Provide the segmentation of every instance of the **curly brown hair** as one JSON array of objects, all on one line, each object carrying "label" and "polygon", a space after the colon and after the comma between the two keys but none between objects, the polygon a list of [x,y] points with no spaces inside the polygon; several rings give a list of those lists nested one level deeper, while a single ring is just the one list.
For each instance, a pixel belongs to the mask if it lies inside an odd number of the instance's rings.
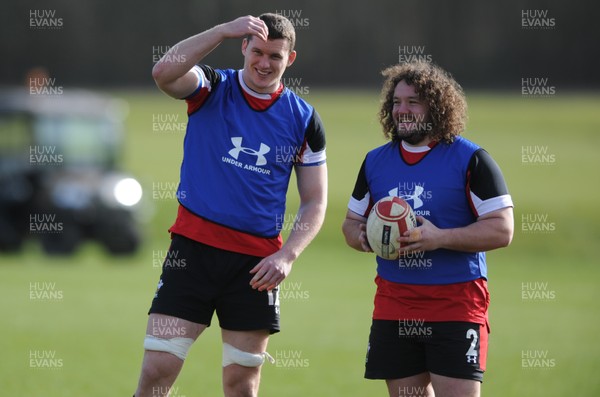
[{"label": "curly brown hair", "polygon": [[462,88],[449,73],[431,62],[413,61],[392,66],[381,71],[385,79],[381,93],[381,107],[378,114],[383,130],[384,136],[391,140],[395,140],[397,128],[392,116],[394,90],[399,82],[403,80],[409,85],[414,87],[415,91],[427,104],[429,108],[430,120],[432,124],[430,137],[435,140],[443,141],[450,143],[465,130],[467,118],[467,105],[464,92]]}]

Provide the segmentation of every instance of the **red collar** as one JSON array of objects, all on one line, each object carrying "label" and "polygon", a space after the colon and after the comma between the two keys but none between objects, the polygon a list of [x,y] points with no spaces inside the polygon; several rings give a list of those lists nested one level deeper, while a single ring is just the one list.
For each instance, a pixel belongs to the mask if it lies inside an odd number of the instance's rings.
[{"label": "red collar", "polygon": [[258,111],[261,111],[266,109],[273,104],[274,101],[279,97],[282,92],[284,88],[283,84],[281,82],[279,88],[275,92],[266,94],[256,92],[250,89],[243,80],[242,73],[241,70],[238,75],[239,77],[239,82],[244,96],[251,108]]},{"label": "red collar", "polygon": [[401,155],[405,162],[411,165],[415,164],[422,160],[430,151],[434,147],[437,145],[438,141],[432,141],[425,146],[411,146],[407,144],[403,140],[399,143]]}]

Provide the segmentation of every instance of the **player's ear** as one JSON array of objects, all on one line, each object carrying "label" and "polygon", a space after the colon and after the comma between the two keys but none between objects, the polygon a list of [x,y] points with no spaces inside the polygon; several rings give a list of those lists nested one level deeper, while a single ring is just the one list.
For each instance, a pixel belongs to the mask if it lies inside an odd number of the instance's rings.
[{"label": "player's ear", "polygon": [[246,50],[249,42],[247,37],[242,40],[241,51],[244,56],[246,56]]},{"label": "player's ear", "polygon": [[296,58],[296,51],[292,51],[289,55],[288,58],[287,67],[291,66],[292,65]]}]

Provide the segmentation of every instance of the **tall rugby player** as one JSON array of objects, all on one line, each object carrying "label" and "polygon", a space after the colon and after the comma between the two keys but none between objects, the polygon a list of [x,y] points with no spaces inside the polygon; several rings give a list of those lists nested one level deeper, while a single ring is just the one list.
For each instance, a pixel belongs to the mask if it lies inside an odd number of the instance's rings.
[{"label": "tall rugby player", "polygon": [[[256,396],[259,388],[261,364],[270,357],[266,351],[269,335],[279,331],[279,310],[278,285],[289,275],[293,263],[316,235],[322,224],[326,207],[327,181],[324,128],[314,108],[281,84],[283,72],[296,60],[294,27],[287,18],[274,14],[264,14],[258,17],[245,16],[217,26],[184,40],[172,47],[154,67],[153,76],[159,88],[172,98],[183,99],[187,103],[188,121],[178,194],[180,204],[174,225],[170,229],[172,239],[167,258],[176,257],[186,262],[185,268],[174,268],[166,260],[150,310],[144,346],[145,350],[136,397],[166,395],[182,367],[190,346],[211,323],[212,315],[216,312],[221,330],[223,346],[222,367],[224,396]],[[225,39],[242,39],[243,70],[217,69],[202,63],[205,57]],[[296,173],[300,204],[293,225],[284,225],[286,194],[292,170]],[[284,244],[280,235],[283,225],[292,229]]]}]

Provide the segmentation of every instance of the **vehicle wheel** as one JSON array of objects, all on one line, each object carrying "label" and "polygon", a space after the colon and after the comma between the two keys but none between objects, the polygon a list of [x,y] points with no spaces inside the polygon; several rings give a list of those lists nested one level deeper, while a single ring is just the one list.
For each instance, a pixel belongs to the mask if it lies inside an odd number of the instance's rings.
[{"label": "vehicle wheel", "polygon": [[40,240],[44,251],[50,255],[72,255],[81,241],[81,235],[79,229],[73,224],[66,224],[61,232],[57,233],[48,233],[40,235]]},{"label": "vehicle wheel", "polygon": [[99,231],[99,239],[104,245],[108,252],[114,255],[130,255],[135,253],[138,249],[141,241],[140,234],[132,224],[123,224],[113,223],[108,225],[104,225]]},{"label": "vehicle wheel", "polygon": [[0,252],[17,252],[21,250],[22,244],[24,239],[22,234],[7,220],[0,217]]}]

